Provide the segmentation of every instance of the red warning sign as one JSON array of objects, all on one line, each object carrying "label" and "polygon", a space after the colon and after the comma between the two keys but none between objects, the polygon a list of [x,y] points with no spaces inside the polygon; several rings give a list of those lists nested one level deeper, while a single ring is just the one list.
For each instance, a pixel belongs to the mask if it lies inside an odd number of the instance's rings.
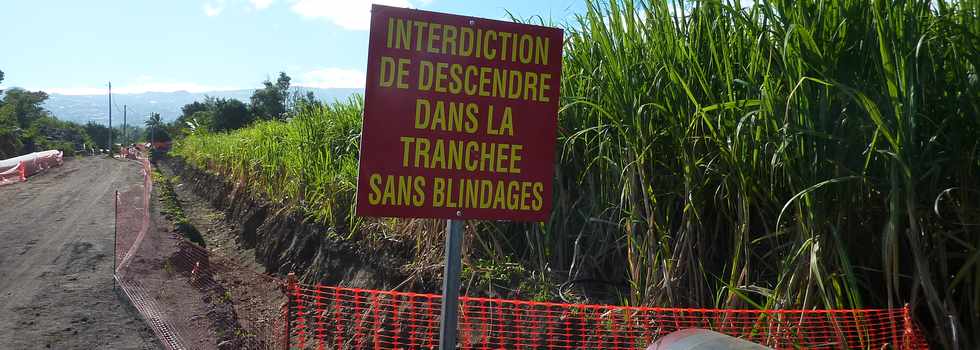
[{"label": "red warning sign", "polygon": [[542,221],[548,217],[551,207],[555,138],[558,109],[563,34],[561,29],[431,12],[374,5],[372,9],[363,127],[357,197],[357,214],[366,216]]}]

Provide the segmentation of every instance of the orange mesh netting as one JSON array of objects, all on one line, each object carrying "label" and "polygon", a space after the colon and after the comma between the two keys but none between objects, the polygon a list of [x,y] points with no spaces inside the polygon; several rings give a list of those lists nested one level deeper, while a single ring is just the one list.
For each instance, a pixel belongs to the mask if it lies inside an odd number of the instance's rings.
[{"label": "orange mesh netting", "polygon": [[45,171],[53,167],[61,166],[63,163],[63,152],[56,150],[47,150],[49,151],[37,152],[8,159],[0,159],[0,185],[10,184],[23,181],[34,175]]},{"label": "orange mesh netting", "polygon": [[117,191],[115,199],[115,267],[114,274],[121,278],[127,270],[125,268],[128,262],[138,250],[140,242],[145,236],[150,224],[149,211],[150,201],[153,185],[151,174],[151,167],[147,159],[139,159],[138,162],[142,165],[141,174],[143,178],[142,186],[135,186],[121,192]]},{"label": "orange mesh netting", "polygon": [[[927,344],[906,308],[893,309],[821,310],[740,310],[694,309],[561,304],[465,297],[460,297],[459,328],[459,344],[462,349],[644,349],[658,338],[674,331],[689,328],[709,329],[777,348],[926,349]],[[289,295],[288,325],[290,348],[339,349],[426,349],[438,347],[439,320],[441,296],[437,295],[305,285],[294,283],[287,287]]]},{"label": "orange mesh netting", "polygon": [[[908,308],[839,310],[723,310],[564,304],[466,297],[460,299],[458,337],[461,349],[643,349],[662,336],[681,329],[694,328],[709,329],[777,348],[926,349],[927,345]],[[241,345],[245,348],[300,349],[432,349],[438,347],[439,319],[442,297],[438,295],[356,289],[287,282],[284,289],[288,300],[286,309],[264,312],[249,308],[270,308],[262,305],[239,305],[238,311],[269,314],[267,321],[252,325],[256,342]],[[143,167],[144,183],[117,195],[117,260],[116,277],[123,292],[145,319],[167,349],[195,348],[196,332],[185,314],[178,312],[168,294],[191,292],[190,287],[205,291],[224,290],[215,275],[246,271],[242,278],[260,281],[255,287],[269,286],[269,294],[282,282],[273,277],[252,272],[185,240],[166,241],[148,231],[150,198],[153,184],[147,159],[139,159]],[[169,265],[179,278],[174,279],[159,267]],[[230,329],[238,326],[229,323],[218,328]]]},{"label": "orange mesh netting", "polygon": [[[281,297],[278,287],[282,284],[271,276],[255,272],[245,267],[235,266],[204,248],[160,228],[152,225],[151,211],[153,184],[149,161],[135,153],[142,166],[143,181],[116,194],[116,268],[113,274],[122,293],[135,308],[166,349],[186,349],[215,348],[205,340],[230,338],[227,348],[258,349],[282,349],[285,332],[281,331],[285,313],[280,307],[281,302],[274,305],[241,303],[230,305],[231,300],[218,301],[227,294],[226,283],[218,279],[222,276],[234,282],[231,277],[257,281],[256,291]],[[264,318],[244,325],[239,322],[238,313],[261,314]],[[213,335],[211,332],[240,332],[249,336],[231,337],[226,334]],[[221,309],[228,317],[214,317]],[[204,299],[212,300],[203,304],[196,302]]]}]

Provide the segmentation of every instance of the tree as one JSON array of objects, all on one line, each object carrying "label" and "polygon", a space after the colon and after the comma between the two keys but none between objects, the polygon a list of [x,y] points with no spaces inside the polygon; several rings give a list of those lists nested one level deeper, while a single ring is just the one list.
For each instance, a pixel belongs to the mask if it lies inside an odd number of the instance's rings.
[{"label": "tree", "polygon": [[73,155],[75,150],[82,149],[87,145],[92,145],[93,141],[82,126],[73,122],[60,120],[55,117],[45,115],[34,121],[23,138],[24,144],[23,153],[54,149],[61,150],[67,155]]},{"label": "tree", "polygon": [[224,131],[237,129],[246,126],[253,121],[254,118],[246,104],[236,99],[221,99],[213,99],[214,105],[212,119],[212,129],[215,131]]},{"label": "tree", "polygon": [[304,91],[306,92],[295,91],[292,97],[292,107],[294,110],[303,108],[305,106],[317,105],[321,105],[321,103],[316,97],[313,91]]},{"label": "tree", "polygon": [[210,97],[206,97],[205,102],[195,101],[191,103],[185,105],[181,108],[182,114],[176,119],[181,122],[185,122],[191,119],[194,114],[201,112],[209,111],[212,107],[206,102],[210,100]]},{"label": "tree", "polygon": [[165,123],[163,122],[159,113],[152,113],[149,118],[145,122],[147,135],[150,142],[169,141],[172,139],[166,127]]},{"label": "tree", "polygon": [[184,121],[182,127],[187,127],[191,132],[198,131],[205,131],[213,129],[214,113],[215,112],[208,110],[196,112]]},{"label": "tree", "polygon": [[18,88],[7,89],[0,104],[0,153],[6,157],[22,154],[25,150],[32,151],[35,146],[35,142],[38,137],[37,130],[29,128],[33,122],[47,116],[48,112],[41,107],[42,103],[47,99],[48,95],[42,91],[33,92]]},{"label": "tree", "polygon": [[159,127],[162,123],[161,117],[159,113],[152,113],[149,117],[145,122],[145,125],[149,128],[155,128]]},{"label": "tree", "polygon": [[286,103],[289,96],[289,90],[291,78],[283,72],[280,72],[277,80],[274,84],[268,79],[263,82],[264,87],[255,91],[251,97],[250,101],[252,114],[254,114],[256,118],[269,120],[270,119],[284,119],[287,109]]},{"label": "tree", "polygon": [[182,116],[177,118],[171,127],[178,135],[200,130],[217,131],[225,131],[237,129],[246,126],[256,119],[248,105],[236,99],[218,98],[207,96],[204,101],[198,101],[182,106]]},{"label": "tree", "polygon": [[[3,95],[0,101],[0,159],[41,150],[56,149],[63,151],[67,155],[73,154],[75,150],[93,146],[93,136],[103,143],[102,147],[109,148],[104,144],[110,131],[106,127],[91,123],[83,127],[73,122],[59,120],[42,107],[48,96],[44,91],[30,91],[19,88],[12,88],[4,92],[0,90]],[[0,83],[4,78],[4,73],[0,70]]]},{"label": "tree", "polygon": [[[12,114],[4,113],[0,112],[0,159],[10,158],[18,155],[23,146],[19,136],[20,129]],[[0,106],[0,110],[2,110],[3,106]]]},{"label": "tree", "polygon": [[46,93],[42,91],[31,92],[20,88],[13,88],[6,91],[3,98],[3,105],[0,109],[0,116],[15,119],[20,128],[25,129],[29,127],[32,122],[48,114],[41,105],[49,97]]},{"label": "tree", "polygon": [[0,159],[5,159],[14,157],[18,155],[23,146],[19,138],[11,129],[6,129],[0,128]]},{"label": "tree", "polygon": [[[7,112],[3,112],[4,103],[2,99],[0,99],[0,159],[10,158],[17,155],[17,152],[21,149],[22,145],[17,135],[18,127],[17,123],[13,116],[13,113]],[[3,72],[0,70],[0,83],[2,83],[4,76]],[[4,90],[0,90],[0,94],[2,94]]]},{"label": "tree", "polygon": [[[197,101],[182,106],[180,115],[174,121],[162,127],[167,129],[171,137],[182,137],[187,134],[195,131],[204,126],[201,130],[208,130],[210,125],[211,106],[208,101],[214,100],[206,96],[205,102]],[[202,117],[207,116],[207,118]]]},{"label": "tree", "polygon": [[114,128],[111,131],[107,126],[92,122],[88,122],[83,128],[97,148],[104,149],[110,149],[108,141],[109,132],[112,132],[114,140],[118,140],[120,135],[119,130],[120,129]]}]

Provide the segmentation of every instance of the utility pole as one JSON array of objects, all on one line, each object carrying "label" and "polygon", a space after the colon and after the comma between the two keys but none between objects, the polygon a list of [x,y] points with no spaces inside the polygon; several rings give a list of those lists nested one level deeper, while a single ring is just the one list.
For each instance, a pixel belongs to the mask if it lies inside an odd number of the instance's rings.
[{"label": "utility pole", "polygon": [[108,117],[109,115],[108,124],[108,147],[109,153],[111,156],[112,142],[112,109],[111,80],[108,86],[109,91],[108,98],[109,104],[108,108],[109,110]]},{"label": "utility pole", "polygon": [[[150,126],[151,136],[150,140],[151,144],[151,149],[155,149],[154,141],[155,135],[155,128],[154,126]],[[150,116],[152,119],[153,114],[151,112]]]},{"label": "utility pole", "polygon": [[124,122],[122,130],[122,142],[124,146],[128,144],[127,123],[127,105],[124,104]]}]

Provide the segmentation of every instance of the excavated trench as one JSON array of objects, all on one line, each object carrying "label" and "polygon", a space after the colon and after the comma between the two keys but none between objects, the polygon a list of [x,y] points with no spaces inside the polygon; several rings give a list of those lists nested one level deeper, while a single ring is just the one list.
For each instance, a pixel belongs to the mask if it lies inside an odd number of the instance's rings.
[{"label": "excavated trench", "polygon": [[188,164],[182,158],[170,157],[159,161],[158,166],[164,167],[169,173],[179,176],[181,184],[188,187],[197,196],[222,213],[225,221],[232,226],[240,250],[254,251],[254,258],[268,273],[282,275],[293,272],[304,282],[372,289],[390,289],[399,286],[422,292],[439,290],[437,284],[416,281],[398,268],[409,262],[414,247],[398,242],[390,242],[382,246],[362,242],[335,238],[332,228],[306,220],[301,214],[286,209],[281,205],[272,203],[249,191],[228,181],[223,177],[207,172]]}]

